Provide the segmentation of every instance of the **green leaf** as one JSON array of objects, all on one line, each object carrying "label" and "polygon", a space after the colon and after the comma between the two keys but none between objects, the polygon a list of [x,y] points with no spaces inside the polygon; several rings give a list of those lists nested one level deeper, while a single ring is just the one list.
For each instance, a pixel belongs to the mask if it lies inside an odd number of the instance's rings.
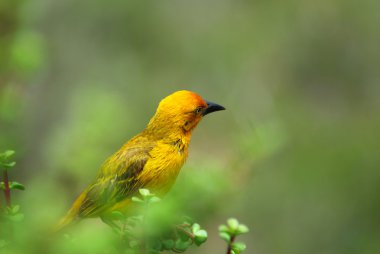
[{"label": "green leaf", "polygon": [[208,234],[207,236],[207,231],[202,229],[200,230],[198,230],[194,235],[198,237],[200,237],[207,238]]},{"label": "green leaf", "polygon": [[200,226],[199,224],[195,223],[192,225],[192,231],[194,234],[199,231],[201,227]]},{"label": "green leaf", "polygon": [[15,152],[16,151],[10,150],[6,150],[5,152],[1,153],[0,154],[0,158],[6,160],[12,156]]},{"label": "green leaf", "polygon": [[12,214],[16,214],[20,209],[20,206],[18,205],[16,205],[12,207],[11,210]]},{"label": "green leaf", "polygon": [[145,202],[141,199],[137,197],[133,196],[132,199],[133,202],[142,203],[143,203]]},{"label": "green leaf", "polygon": [[230,242],[231,238],[231,237],[228,233],[224,232],[220,232],[219,234],[220,238],[227,242],[228,243]]},{"label": "green leaf", "polygon": [[225,225],[220,225],[219,228],[219,232],[229,232],[230,231],[228,227]]},{"label": "green leaf", "polygon": [[25,190],[25,186],[22,184],[18,182],[13,181],[9,183],[11,184],[9,185],[10,189],[12,189]]},{"label": "green leaf", "polygon": [[111,216],[113,218],[117,220],[124,220],[125,218],[124,214],[122,212],[118,211],[112,211]]},{"label": "green leaf", "polygon": [[233,231],[237,230],[237,229],[239,225],[239,224],[238,220],[234,218],[229,218],[231,219],[228,219],[227,223],[231,230],[232,229]]},{"label": "green leaf", "polygon": [[144,188],[140,189],[139,188],[139,193],[143,196],[145,197],[150,195],[150,191],[147,189],[142,189]]},{"label": "green leaf", "polygon": [[233,249],[235,253],[238,254],[242,252],[246,249],[246,245],[244,243],[240,242],[236,242],[231,245],[232,251]]},{"label": "green leaf", "polygon": [[2,165],[4,168],[9,169],[15,166],[16,164],[16,162],[1,162],[0,165]]},{"label": "green leaf", "polygon": [[161,199],[155,196],[153,196],[149,198],[148,201],[150,203],[156,203],[161,201]]},{"label": "green leaf", "polygon": [[199,246],[203,243],[206,242],[206,241],[208,237],[207,232],[204,230],[200,230],[198,231],[193,235],[195,235],[194,239],[194,243],[198,246]]},{"label": "green leaf", "polygon": [[187,232],[188,233],[186,233],[181,230],[177,231],[178,233],[179,238],[183,241],[188,241],[190,238],[189,233],[191,233],[187,230],[183,228],[181,228]]},{"label": "green leaf", "polygon": [[179,239],[178,239],[175,244],[175,247],[174,248],[176,251],[183,252],[191,245],[191,242],[187,241],[182,241]]},{"label": "green leaf", "polygon": [[162,241],[163,247],[165,250],[169,250],[173,248],[175,244],[174,241],[175,240],[169,239],[167,240]]},{"label": "green leaf", "polygon": [[243,234],[249,232],[249,230],[247,226],[243,224],[240,224],[237,229],[237,234]]},{"label": "green leaf", "polygon": [[160,240],[158,239],[151,239],[149,242],[149,246],[155,251],[154,253],[156,253],[156,252],[158,253],[157,251],[160,251],[162,248],[162,244]]}]

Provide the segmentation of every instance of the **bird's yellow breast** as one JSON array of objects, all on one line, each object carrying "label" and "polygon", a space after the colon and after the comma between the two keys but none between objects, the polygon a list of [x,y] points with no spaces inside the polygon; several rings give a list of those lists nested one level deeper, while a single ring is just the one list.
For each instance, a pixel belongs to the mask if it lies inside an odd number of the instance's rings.
[{"label": "bird's yellow breast", "polygon": [[139,176],[139,180],[146,183],[146,187],[154,192],[158,195],[163,195],[167,193],[170,189],[174,183],[188,155],[188,143],[184,143],[183,140],[178,140],[174,142],[159,141],[155,147],[151,150],[149,154],[151,158],[147,162],[143,170]]}]

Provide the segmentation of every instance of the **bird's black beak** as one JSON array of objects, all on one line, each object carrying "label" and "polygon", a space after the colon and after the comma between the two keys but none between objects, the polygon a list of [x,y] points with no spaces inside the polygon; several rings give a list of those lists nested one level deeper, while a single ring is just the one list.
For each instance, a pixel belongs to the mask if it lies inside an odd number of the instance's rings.
[{"label": "bird's black beak", "polygon": [[224,110],[226,109],[222,106],[212,102],[206,101],[207,105],[207,108],[204,109],[202,115],[203,113],[203,117],[204,116],[208,114],[216,111]]}]

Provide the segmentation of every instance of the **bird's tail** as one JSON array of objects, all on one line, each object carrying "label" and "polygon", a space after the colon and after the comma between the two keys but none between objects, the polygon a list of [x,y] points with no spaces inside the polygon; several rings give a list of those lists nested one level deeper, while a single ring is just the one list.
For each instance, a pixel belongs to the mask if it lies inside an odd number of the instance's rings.
[{"label": "bird's tail", "polygon": [[82,193],[75,201],[70,209],[64,217],[53,227],[52,231],[54,232],[58,232],[70,225],[78,221],[78,212],[83,200],[85,197],[85,193]]},{"label": "bird's tail", "polygon": [[53,228],[52,231],[54,232],[58,232],[70,225],[75,221],[75,218],[70,212],[64,216]]}]

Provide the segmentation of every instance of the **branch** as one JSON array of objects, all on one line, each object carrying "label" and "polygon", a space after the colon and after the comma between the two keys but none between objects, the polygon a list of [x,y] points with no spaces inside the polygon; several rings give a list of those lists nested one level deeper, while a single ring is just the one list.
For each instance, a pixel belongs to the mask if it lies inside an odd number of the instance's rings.
[{"label": "branch", "polygon": [[233,235],[230,240],[229,245],[228,243],[227,254],[231,254],[232,246],[232,245],[234,241],[236,236],[234,235]]},{"label": "branch", "polygon": [[11,197],[9,183],[8,177],[8,173],[6,169],[3,170],[4,186],[4,192],[6,203],[8,207],[11,207]]}]

